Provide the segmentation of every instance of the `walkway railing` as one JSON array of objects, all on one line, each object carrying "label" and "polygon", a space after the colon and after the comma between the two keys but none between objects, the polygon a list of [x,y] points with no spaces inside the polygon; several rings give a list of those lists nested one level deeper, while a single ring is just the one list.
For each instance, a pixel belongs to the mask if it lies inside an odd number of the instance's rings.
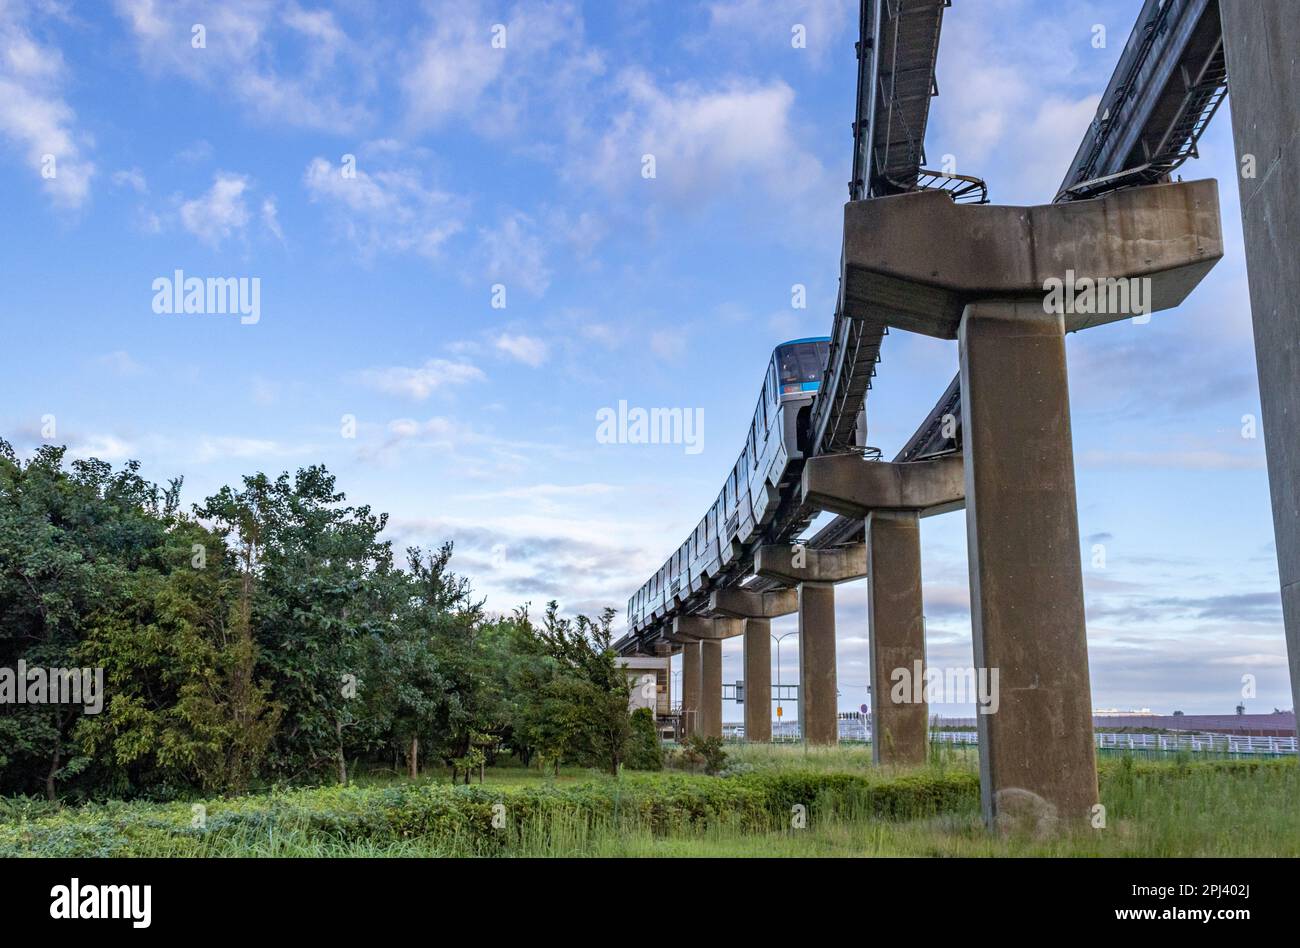
[{"label": "walkway railing", "polygon": [[[1131,733],[1097,732],[1094,739],[1099,750],[1146,752],[1183,752],[1236,755],[1274,755],[1297,754],[1297,737],[1255,736],[1199,732],[1155,733]],[[864,722],[842,719],[839,723],[839,740],[846,743],[870,743],[871,727]],[[962,746],[976,746],[979,740],[974,730],[939,731],[931,731],[931,742]],[[774,722],[773,727],[773,742],[781,743],[798,742],[800,738],[798,722]],[[723,726],[723,739],[744,741],[743,725],[728,723]]]}]

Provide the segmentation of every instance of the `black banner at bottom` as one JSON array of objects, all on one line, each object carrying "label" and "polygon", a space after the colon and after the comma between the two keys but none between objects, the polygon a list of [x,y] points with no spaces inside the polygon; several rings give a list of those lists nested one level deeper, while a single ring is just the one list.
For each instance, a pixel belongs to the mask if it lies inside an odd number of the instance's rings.
[{"label": "black banner at bottom", "polygon": [[955,936],[974,919],[997,918],[1002,932],[1051,924],[1059,932],[1115,927],[1194,927],[1229,936],[1243,925],[1280,921],[1294,910],[1294,861],[1229,859],[1052,860],[894,859],[830,860],[380,860],[100,860],[24,859],[0,861],[0,897],[10,934],[32,927],[95,929],[131,936],[203,934],[214,929],[325,935],[368,934],[425,920],[436,927],[468,925],[486,936],[498,925],[564,921],[563,928],[601,923],[658,925],[689,916],[693,927],[726,927],[761,916],[770,936],[786,926],[806,934],[808,923],[845,924],[855,911],[893,914],[904,926],[951,925]]}]

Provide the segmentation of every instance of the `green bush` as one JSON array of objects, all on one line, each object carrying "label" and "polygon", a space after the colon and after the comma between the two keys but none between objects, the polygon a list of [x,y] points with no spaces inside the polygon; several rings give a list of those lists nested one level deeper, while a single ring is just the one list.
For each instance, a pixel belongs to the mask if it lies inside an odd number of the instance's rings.
[{"label": "green bush", "polygon": [[631,734],[626,761],[628,769],[647,771],[658,771],[663,769],[663,752],[653,712],[648,708],[636,708],[631,715]]},{"label": "green bush", "polygon": [[719,737],[704,737],[698,734],[692,734],[687,739],[682,751],[681,760],[694,770],[702,769],[706,774],[713,775],[719,774],[723,769],[728,756]]},{"label": "green bush", "polygon": [[665,835],[718,823],[757,833],[786,826],[794,804],[805,806],[811,820],[843,810],[894,819],[931,814],[953,806],[973,806],[978,797],[978,780],[969,774],[920,775],[889,779],[861,775],[784,772],[717,778],[677,773],[635,774],[571,785],[459,786],[431,782],[377,787],[333,787],[209,801],[197,827],[194,808],[187,804],[114,803],[27,814],[22,806],[0,807],[0,856],[201,856],[272,851],[277,839],[298,838],[324,845],[391,844],[419,838],[446,855],[508,854],[526,834],[532,840],[558,826],[588,828],[619,826]]},{"label": "green bush", "polygon": [[[27,856],[107,857],[126,856],[328,855],[406,852],[454,856],[581,852],[584,841],[599,835],[679,835],[724,828],[747,834],[788,830],[793,807],[803,806],[810,827],[839,819],[884,821],[897,826],[943,814],[978,823],[979,779],[969,769],[921,770],[899,775],[868,769],[853,773],[782,769],[713,777],[678,772],[626,773],[620,778],[594,777],[586,782],[455,786],[440,782],[300,789],[209,801],[205,804],[121,802],[60,808],[36,800],[0,799],[0,857]],[[1156,792],[1160,786],[1175,786],[1199,808],[1226,805],[1253,786],[1274,793],[1277,784],[1254,779],[1295,773],[1295,761],[1231,761],[1161,764],[1115,760],[1100,767],[1102,796],[1117,817],[1141,815],[1142,827],[1159,817],[1142,811],[1145,800],[1168,800]],[[1166,830],[1173,834],[1187,820],[1170,816]],[[1170,837],[1161,853],[1177,853],[1177,839]]]}]

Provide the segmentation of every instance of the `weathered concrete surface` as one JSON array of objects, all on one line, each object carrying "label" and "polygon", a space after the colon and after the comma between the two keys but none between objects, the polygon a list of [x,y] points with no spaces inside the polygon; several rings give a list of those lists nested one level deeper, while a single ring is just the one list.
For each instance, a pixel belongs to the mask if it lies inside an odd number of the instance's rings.
[{"label": "weathered concrete surface", "polygon": [[715,590],[710,597],[710,612],[722,617],[745,618],[775,618],[792,614],[797,611],[797,592],[793,588],[764,591],[753,591],[735,587]]},{"label": "weathered concrete surface", "polygon": [[958,455],[926,461],[906,463],[867,461],[854,454],[817,457],[807,461],[802,476],[802,493],[804,501],[824,510],[850,517],[863,517],[872,510],[918,510],[932,515],[962,508],[965,496],[963,459]]},{"label": "weathered concrete surface", "polygon": [[706,737],[722,737],[722,644],[720,640],[705,640],[699,642],[701,653],[701,692],[699,721],[700,733]]},{"label": "weathered concrete surface", "polygon": [[[924,765],[928,750],[928,708],[922,687],[918,692],[910,686],[918,671],[923,675],[925,653],[919,517],[916,512],[875,511],[867,517],[865,530],[868,553],[868,602],[873,748],[873,760],[884,765]],[[895,670],[905,671],[907,688],[895,689]],[[896,692],[902,692],[903,700],[898,702]],[[912,700],[919,693],[920,701]]]},{"label": "weathered concrete surface", "polygon": [[[772,739],[771,720],[772,716],[771,697],[771,621],[767,618],[746,618],[744,622],[744,677],[745,693],[744,710],[745,740],[750,741],[766,742]],[[790,590],[795,593],[797,609],[797,592]]]},{"label": "weathered concrete surface", "polygon": [[691,640],[682,642],[682,662],[681,681],[682,693],[681,710],[684,734],[688,736],[696,732],[699,726],[699,717],[701,706],[702,673],[701,666],[701,644],[699,640]]},{"label": "weathered concrete surface", "polygon": [[838,742],[836,648],[835,627],[834,586],[829,583],[805,582],[798,585],[799,609],[800,671],[799,718],[803,739],[811,745],[832,745]]},{"label": "weathered concrete surface", "polygon": [[1220,5],[1230,82],[1231,107],[1239,173],[1248,157],[1254,164],[1254,177],[1238,176],[1267,459],[1294,707],[1300,708],[1300,253],[1300,190],[1296,183],[1300,176],[1300,17],[1295,3],[1288,0],[1221,0]]},{"label": "weathered concrete surface", "polygon": [[715,640],[733,637],[742,634],[743,628],[740,620],[726,617],[680,616],[674,618],[673,629],[670,637],[675,641],[698,640]]},{"label": "weathered concrete surface", "polygon": [[994,714],[977,714],[980,747],[982,803],[987,822],[1000,826],[1026,818],[1040,824],[1084,820],[1098,798],[1063,321],[1045,317],[1038,301],[971,303],[963,316],[959,339],[964,415],[964,442],[969,562],[976,666],[999,674],[999,707]]},{"label": "weathered concrete surface", "polygon": [[[1151,312],[1178,306],[1223,254],[1216,181],[1205,180],[1122,190],[1097,199],[1032,207],[955,204],[944,192],[929,191],[848,203],[845,208],[843,307],[849,317],[879,319],[892,326],[944,338],[956,338],[964,304],[978,299],[1032,298],[1043,302],[1045,281],[1068,276],[1100,281],[1139,277],[1151,279]],[[1066,313],[1066,328],[1071,331],[1135,315],[1131,310],[1106,313]]]},{"label": "weathered concrete surface", "polygon": [[794,585],[802,582],[837,583],[859,578],[866,574],[866,555],[865,544],[856,544],[824,550],[814,550],[789,544],[759,546],[755,554],[754,572],[758,575]]}]

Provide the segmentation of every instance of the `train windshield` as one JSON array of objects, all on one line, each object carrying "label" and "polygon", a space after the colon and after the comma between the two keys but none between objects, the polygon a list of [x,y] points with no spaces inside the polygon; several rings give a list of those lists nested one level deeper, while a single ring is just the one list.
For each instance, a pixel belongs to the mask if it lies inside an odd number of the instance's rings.
[{"label": "train windshield", "polygon": [[812,340],[792,343],[777,348],[777,361],[782,393],[805,391],[814,391],[818,388],[828,356],[829,342],[824,340]]}]

